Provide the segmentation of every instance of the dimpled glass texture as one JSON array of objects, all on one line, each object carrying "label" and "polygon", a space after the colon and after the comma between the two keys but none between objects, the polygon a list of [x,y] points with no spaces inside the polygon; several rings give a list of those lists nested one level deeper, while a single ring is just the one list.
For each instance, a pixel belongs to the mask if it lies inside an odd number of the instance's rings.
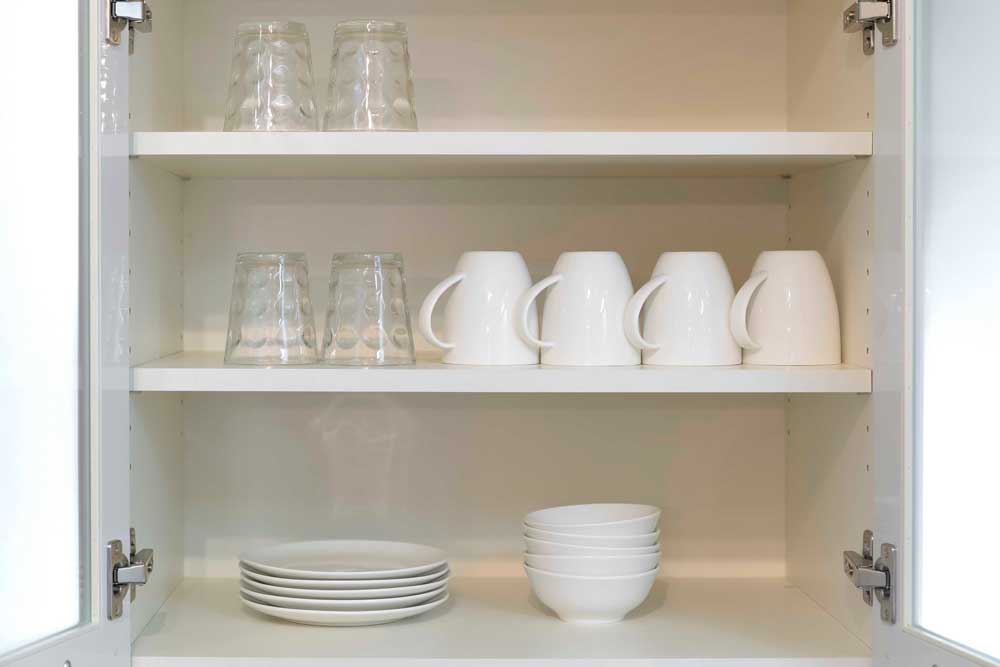
[{"label": "dimpled glass texture", "polygon": [[224,131],[314,131],[318,129],[318,116],[315,101],[311,54],[308,34],[303,24],[292,22],[241,23],[236,37],[230,77],[224,127]]},{"label": "dimpled glass texture", "polygon": [[339,23],[335,31],[326,112],[324,116],[324,130],[331,131],[345,130],[408,131],[417,130],[412,76],[405,23],[379,20],[356,20]]},{"label": "dimpled glass texture", "polygon": [[225,362],[232,364],[275,365],[308,364],[317,362],[317,350],[314,313],[309,293],[308,268],[304,253],[243,253],[237,256],[232,293],[225,357]]},{"label": "dimpled glass texture", "polygon": [[402,257],[395,253],[345,253],[333,255],[331,266],[328,309],[324,327],[323,362],[336,365],[371,366],[405,365],[414,363],[414,348],[405,285]]}]

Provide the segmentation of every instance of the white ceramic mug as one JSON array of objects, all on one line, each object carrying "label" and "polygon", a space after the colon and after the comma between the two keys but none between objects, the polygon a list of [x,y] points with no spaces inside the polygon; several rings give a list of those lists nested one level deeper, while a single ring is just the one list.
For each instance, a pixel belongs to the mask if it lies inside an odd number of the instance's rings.
[{"label": "white ceramic mug", "polygon": [[[520,299],[516,320],[521,338],[534,348],[541,349],[541,363],[551,365],[599,366],[621,366],[638,365],[641,360],[639,350],[632,346],[625,337],[623,322],[625,307],[633,292],[632,284],[626,267],[618,252],[567,252],[559,256],[552,275],[535,284]],[[530,330],[530,311],[539,293],[552,286],[544,306],[541,328],[541,340]]]},{"label": "white ceramic mug", "polygon": [[[499,251],[466,252],[460,257],[454,273],[434,287],[423,302],[418,316],[418,327],[423,336],[433,345],[446,351],[443,359],[444,363],[478,365],[523,365],[538,364],[538,351],[524,342],[516,331],[514,317],[518,299],[531,285],[531,278],[526,264],[520,253]],[[444,308],[444,341],[433,332],[432,317],[435,306],[444,293],[454,285],[455,289]],[[536,335],[538,329],[536,308],[532,307],[527,314],[527,328]]]},{"label": "white ceramic mug", "polygon": [[731,330],[736,341],[745,349],[744,362],[748,364],[779,365],[828,365],[841,363],[841,347],[839,315],[833,284],[822,256],[817,251],[765,251],[758,256],[750,277],[736,295],[731,312]]},{"label": "white ceramic mug", "polygon": [[[643,364],[670,366],[674,365],[700,366],[737,365],[742,362],[742,351],[730,332],[729,318],[734,295],[733,283],[723,258],[717,252],[668,252],[661,255],[653,271],[651,280],[641,287],[628,302],[624,320],[625,333],[630,343],[642,351]],[[640,313],[646,304],[644,331],[640,330]]]}]

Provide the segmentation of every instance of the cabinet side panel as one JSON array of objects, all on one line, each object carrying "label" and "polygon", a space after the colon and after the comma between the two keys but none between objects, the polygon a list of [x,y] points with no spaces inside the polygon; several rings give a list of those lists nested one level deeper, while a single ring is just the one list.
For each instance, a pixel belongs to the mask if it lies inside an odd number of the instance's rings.
[{"label": "cabinet side panel", "polygon": [[604,0],[536,0],[532,2],[496,2],[492,0],[447,0],[401,3],[391,0],[304,0],[278,5],[272,0],[188,0],[184,5],[185,130],[218,130],[222,128],[234,34],[239,22],[272,18],[280,5],[283,18],[304,22],[310,34],[317,102],[322,110],[326,98],[335,23],[360,16],[390,17],[407,23],[414,75],[416,106],[421,130],[606,130],[785,129],[785,0],[631,0],[617,3]]},{"label": "cabinet side panel", "polygon": [[[871,470],[870,396],[794,396],[787,398],[787,556],[789,579],[866,643],[871,644],[870,612],[842,572],[841,554],[844,549],[860,549],[862,530],[871,527],[874,494]],[[796,176],[789,185],[789,246],[794,249],[817,249],[823,254],[833,279],[840,309],[843,362],[870,367],[872,227],[871,168],[868,160],[860,160]]]},{"label": "cabinet side panel", "polygon": [[787,129],[797,131],[871,131],[874,82],[872,56],[863,55],[860,33],[845,34],[842,29],[842,11],[849,3],[845,0],[788,0],[787,32],[788,63],[787,76]]},{"label": "cabinet side panel", "polygon": [[130,359],[133,366],[182,350],[183,306],[183,224],[182,220],[183,182],[178,177],[133,159],[130,163],[130,301],[129,305],[131,341]]},{"label": "cabinet side panel", "polygon": [[662,507],[663,575],[674,577],[768,578],[784,576],[784,408],[781,396],[447,395],[189,394],[185,399],[186,576],[235,576],[238,552],[254,545],[291,540],[349,537],[414,541],[444,547],[457,575],[521,576],[521,518],[532,509],[562,504],[615,501],[652,503]]},{"label": "cabinet side panel", "polygon": [[182,394],[150,392],[131,396],[131,499],[132,521],[140,547],[149,547],[155,550],[155,571],[147,584],[141,587],[132,608],[130,619],[132,639],[136,638],[183,578],[184,501],[183,492]]},{"label": "cabinet side panel", "polygon": [[167,0],[152,3],[154,29],[148,33],[136,33],[135,38],[135,50],[130,56],[130,127],[132,131],[156,130],[165,131],[178,131],[183,129],[184,98],[183,66],[184,62],[182,51],[184,42],[183,29],[184,3],[180,0]]}]

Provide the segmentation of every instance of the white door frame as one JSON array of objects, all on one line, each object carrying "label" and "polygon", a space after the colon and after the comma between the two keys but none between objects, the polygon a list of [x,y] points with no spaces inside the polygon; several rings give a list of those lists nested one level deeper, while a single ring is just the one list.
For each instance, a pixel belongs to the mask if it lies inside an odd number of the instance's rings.
[{"label": "white door frame", "polygon": [[873,430],[874,442],[876,555],[879,543],[891,543],[897,546],[896,625],[881,622],[877,602],[872,612],[874,667],[969,667],[994,664],[914,626],[910,596],[914,583],[910,559],[912,552],[913,411],[914,325],[913,288],[914,117],[914,12],[909,10],[918,2],[936,0],[898,0],[901,39],[895,47],[879,47],[875,55],[875,105],[874,150],[875,231],[874,294],[881,322],[876,321],[873,351]]},{"label": "white door frame", "polygon": [[88,264],[89,330],[85,330],[89,343],[89,462],[90,621],[4,656],[3,663],[16,667],[128,667],[131,661],[130,649],[129,604],[125,604],[125,615],[111,622],[107,617],[105,544],[117,538],[128,548],[130,519],[129,441],[128,235],[128,166],[129,146],[128,123],[128,43],[113,47],[104,43],[104,3],[99,0],[77,0],[83,16],[87,16],[87,63],[80,65],[87,77],[89,124],[89,162],[81,167],[87,171],[87,203],[89,207],[89,249]]}]

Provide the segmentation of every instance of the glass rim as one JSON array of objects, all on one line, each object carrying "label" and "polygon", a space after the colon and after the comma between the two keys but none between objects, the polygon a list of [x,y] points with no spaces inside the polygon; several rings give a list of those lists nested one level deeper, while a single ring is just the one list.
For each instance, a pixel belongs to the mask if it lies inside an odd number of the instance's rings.
[{"label": "glass rim", "polygon": [[365,252],[342,252],[333,254],[331,260],[331,264],[356,264],[371,265],[376,263],[385,264],[402,264],[403,259],[401,253],[397,252]]},{"label": "glass rim", "polygon": [[385,19],[352,19],[350,20],[342,21],[337,24],[334,31],[335,35],[342,33],[398,33],[404,35],[408,32],[406,24],[400,21]]},{"label": "glass rim", "polygon": [[275,20],[271,21],[249,22],[239,23],[237,32],[241,34],[283,34],[308,35],[305,24],[296,21]]},{"label": "glass rim", "polygon": [[305,262],[306,256],[304,252],[294,251],[271,251],[269,252],[242,252],[237,254],[237,262],[255,261],[260,262],[277,263],[279,264]]}]

